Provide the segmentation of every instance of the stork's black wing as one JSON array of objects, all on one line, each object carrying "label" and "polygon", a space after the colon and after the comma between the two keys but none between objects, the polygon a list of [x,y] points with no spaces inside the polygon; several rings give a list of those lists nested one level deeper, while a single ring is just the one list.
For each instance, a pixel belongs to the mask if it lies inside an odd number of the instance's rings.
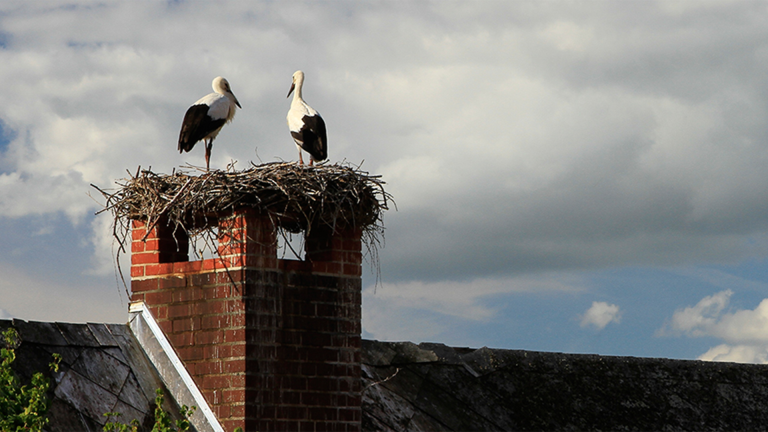
[{"label": "stork's black wing", "polygon": [[187,111],[184,118],[179,136],[178,149],[180,153],[184,151],[189,152],[197,142],[207,137],[210,133],[223,126],[227,119],[213,120],[208,114],[209,106],[204,104],[191,106]]},{"label": "stork's black wing", "polygon": [[326,129],[324,121],[318,114],[311,116],[304,116],[302,119],[303,125],[298,132],[290,132],[295,140],[301,143],[301,147],[311,155],[315,161],[321,161],[326,159],[328,155]]}]

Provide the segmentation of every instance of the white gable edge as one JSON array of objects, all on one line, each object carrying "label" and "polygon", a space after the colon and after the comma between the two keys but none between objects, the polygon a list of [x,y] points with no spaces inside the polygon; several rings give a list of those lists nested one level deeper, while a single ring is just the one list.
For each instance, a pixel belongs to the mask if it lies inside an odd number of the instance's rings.
[{"label": "white gable edge", "polygon": [[132,302],[129,307],[129,326],[144,351],[159,374],[162,380],[174,399],[179,405],[196,406],[197,408],[189,420],[198,432],[225,432],[197,386],[170,344],[152,315],[143,302]]}]

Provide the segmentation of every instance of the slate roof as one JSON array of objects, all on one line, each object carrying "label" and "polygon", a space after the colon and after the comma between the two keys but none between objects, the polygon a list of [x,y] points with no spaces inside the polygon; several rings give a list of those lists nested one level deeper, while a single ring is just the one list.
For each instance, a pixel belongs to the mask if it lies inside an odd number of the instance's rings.
[{"label": "slate roof", "polygon": [[[626,430],[768,430],[768,366],[743,364],[553,353],[512,350],[455,348],[433,343],[383,342],[363,340],[363,431]],[[0,331],[13,325],[22,337],[14,367],[25,382],[36,371],[47,371],[52,352],[63,356],[60,371],[53,375],[49,431],[101,431],[105,420],[103,413],[113,411],[124,412],[124,422],[137,417],[147,431],[151,427],[155,388],[166,388],[126,324],[72,324],[0,320]],[[165,409],[178,417],[178,409],[167,396]]]},{"label": "slate roof", "polygon": [[113,324],[74,324],[13,320],[0,320],[0,332],[11,326],[15,327],[21,336],[22,343],[16,350],[16,360],[12,365],[24,384],[28,383],[31,376],[37,372],[49,373],[48,365],[52,360],[52,353],[62,354],[59,372],[51,374],[52,400],[49,412],[50,423],[46,429],[51,432],[101,431],[107,419],[102,415],[107,412],[122,412],[121,422],[127,423],[136,418],[146,430],[152,430],[155,390],[159,388],[165,391],[165,409],[178,419],[178,411],[156,372],[136,341],[127,325]]},{"label": "slate roof", "polygon": [[513,350],[453,348],[438,344],[422,344],[363,341],[363,431],[434,431],[555,430],[562,431],[607,430],[701,431],[714,430],[768,430],[768,366],[744,364],[536,352]]}]

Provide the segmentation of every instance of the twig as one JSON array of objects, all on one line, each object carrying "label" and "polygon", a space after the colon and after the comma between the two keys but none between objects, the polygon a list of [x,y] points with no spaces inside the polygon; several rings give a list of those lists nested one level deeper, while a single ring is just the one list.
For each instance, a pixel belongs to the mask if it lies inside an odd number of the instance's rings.
[{"label": "twig", "polygon": [[400,372],[401,368],[397,368],[395,372],[390,376],[380,381],[374,382],[370,384],[363,388],[363,392],[376,385],[379,385],[388,381],[392,379]]}]

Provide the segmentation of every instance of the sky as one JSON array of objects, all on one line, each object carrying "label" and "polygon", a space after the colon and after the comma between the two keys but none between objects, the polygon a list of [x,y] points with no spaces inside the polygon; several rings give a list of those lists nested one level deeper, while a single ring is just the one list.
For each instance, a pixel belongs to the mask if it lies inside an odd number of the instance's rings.
[{"label": "sky", "polygon": [[78,322],[126,322],[128,301],[115,270],[109,215],[95,215],[103,202],[90,184],[109,189],[140,166],[165,174],[185,164],[203,165],[203,147],[181,155],[176,150],[180,123],[189,105],[211,91],[212,78],[225,76],[243,107],[214,141],[211,167],[299,159],[284,119],[291,101],[286,98],[294,70],[305,71],[304,99],[324,117],[328,130],[330,162],[349,162],[383,178],[397,205],[384,215],[385,246],[380,252],[381,280],[366,266],[363,282],[363,336],[370,339],[441,343],[456,346],[768,363],[768,6],[763,1],[316,1],[123,1],[3,1],[0,5],[0,289],[0,318]]}]

